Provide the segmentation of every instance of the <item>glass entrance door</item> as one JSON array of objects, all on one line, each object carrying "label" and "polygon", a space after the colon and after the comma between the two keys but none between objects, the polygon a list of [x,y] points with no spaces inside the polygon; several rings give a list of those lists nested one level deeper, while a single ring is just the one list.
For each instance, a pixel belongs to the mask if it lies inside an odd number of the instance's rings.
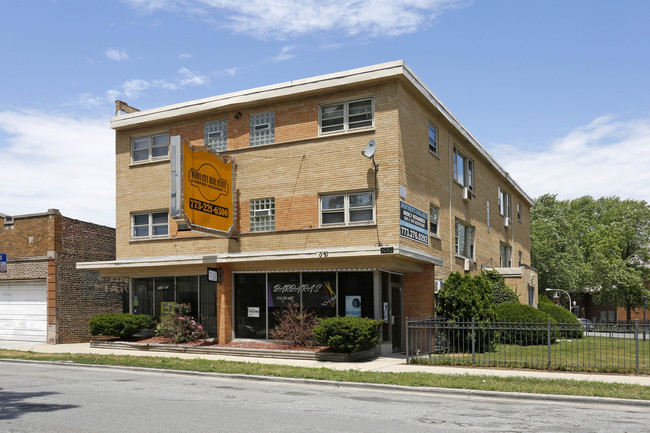
[{"label": "glass entrance door", "polygon": [[382,329],[383,333],[383,340],[391,344],[393,352],[398,352],[402,350],[402,318],[403,314],[402,301],[402,275],[383,272],[381,280],[382,306],[382,318],[384,322]]}]

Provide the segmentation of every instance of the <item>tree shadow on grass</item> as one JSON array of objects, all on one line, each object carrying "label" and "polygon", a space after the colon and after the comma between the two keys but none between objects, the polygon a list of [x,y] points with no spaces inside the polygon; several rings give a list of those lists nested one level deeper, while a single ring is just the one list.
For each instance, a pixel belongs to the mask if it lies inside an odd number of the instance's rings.
[{"label": "tree shadow on grass", "polygon": [[38,397],[43,397],[58,394],[53,392],[16,392],[2,391],[0,388],[0,420],[4,420],[15,419],[24,414],[38,412],[51,412],[60,410],[71,409],[78,407],[77,405],[65,404],[58,404],[34,402],[29,402],[28,399],[38,399]]}]

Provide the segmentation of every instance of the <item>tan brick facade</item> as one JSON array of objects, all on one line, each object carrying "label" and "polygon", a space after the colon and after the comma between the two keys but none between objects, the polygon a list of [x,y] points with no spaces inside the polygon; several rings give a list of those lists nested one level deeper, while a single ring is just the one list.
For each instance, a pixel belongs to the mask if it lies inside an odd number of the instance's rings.
[{"label": "tan brick facade", "polygon": [[[214,257],[230,275],[218,288],[219,340],[229,341],[233,335],[233,294],[231,272],[263,270],[369,269],[374,272],[389,271],[403,274],[403,317],[434,314],[435,298],[434,293],[435,279],[444,280],[451,271],[464,272],[466,260],[455,253],[455,220],[474,227],[474,256],[470,261],[472,273],[479,273],[483,267],[500,267],[500,243],[511,247],[513,267],[519,267],[519,250],[522,264],[530,264],[529,213],[532,202],[436,99],[401,64],[352,73],[339,80],[339,76],[304,81],[286,89],[259,89],[221,101],[218,97],[209,108],[167,114],[165,110],[135,113],[112,119],[116,130],[117,212],[117,259],[134,263],[128,269],[115,265],[100,266],[104,275],[139,276],[203,274],[206,265],[150,266],[141,258],[172,257]],[[217,237],[196,233],[179,232],[171,221],[169,238],[132,240],[132,213],[169,210],[170,200],[170,161],[131,163],[131,139],[162,132],[180,136],[195,146],[204,146],[204,123],[227,120],[227,149],[220,153],[235,160],[235,228],[230,236]],[[375,219],[369,224],[325,227],[320,220],[319,196],[323,195],[371,191],[375,198]],[[372,98],[373,126],[339,133],[319,134],[319,111],[322,104]],[[400,201],[428,213],[431,204],[439,208],[438,236],[428,236],[428,245],[400,236]],[[275,198],[275,230],[270,232],[250,231],[249,201],[269,197]],[[275,112],[275,144],[250,147],[250,115]],[[473,162],[474,193],[471,200],[463,200],[463,186],[453,180],[453,155],[455,147]],[[512,197],[512,223],[506,228],[498,207],[499,186]],[[360,153],[371,139],[377,143],[376,172],[371,161]],[[428,124],[434,125],[438,132],[437,155],[429,151]],[[527,285],[513,280],[511,286],[528,302]],[[278,252],[272,261],[259,256],[266,252]],[[517,218],[517,203],[521,205],[521,219]],[[400,73],[383,73],[392,67]],[[392,253],[380,247],[393,247]]]}]

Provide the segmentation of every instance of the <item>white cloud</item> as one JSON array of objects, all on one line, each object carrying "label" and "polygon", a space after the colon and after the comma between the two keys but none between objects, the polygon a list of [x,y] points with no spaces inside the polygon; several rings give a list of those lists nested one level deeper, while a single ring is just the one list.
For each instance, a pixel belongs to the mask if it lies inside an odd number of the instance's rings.
[{"label": "white cloud", "polygon": [[[106,91],[103,96],[96,96],[86,93],[78,95],[75,103],[91,106],[99,106],[111,103],[118,99],[127,99],[132,100],[137,99],[142,96],[147,90],[154,89],[170,90],[172,91],[181,90],[187,87],[207,85],[210,79],[206,76],[195,73],[184,67],[178,70],[179,77],[171,81],[167,80],[156,80],[132,79],[126,81],[116,88]],[[236,68],[224,71],[226,75],[234,75]]]},{"label": "white cloud", "polygon": [[279,54],[273,57],[272,61],[276,63],[284,61],[293,59],[296,55],[290,53],[295,48],[292,46],[284,46]]},{"label": "white cloud", "polygon": [[491,146],[490,151],[501,164],[531,197],[537,197],[545,193],[556,193],[560,199],[574,198],[586,195],[597,197],[614,195],[623,198],[650,200],[650,123],[650,117],[622,120],[610,115],[596,118],[587,125],[576,128],[565,136],[550,143],[544,150],[529,150],[507,145],[499,145]]},{"label": "white cloud", "polygon": [[107,57],[112,60],[117,61],[123,61],[128,59],[128,56],[126,52],[117,49],[111,48],[105,52],[106,57]]},{"label": "white cloud", "polygon": [[193,58],[193,55],[190,53],[182,53],[177,57],[182,60],[189,59]]},{"label": "white cloud", "polygon": [[198,86],[207,84],[209,80],[206,76],[202,75],[198,75],[183,67],[177,72],[184,78],[181,78],[179,83],[181,87],[188,86]]},{"label": "white cloud", "polygon": [[0,116],[0,129],[8,138],[0,143],[0,170],[6,182],[0,190],[0,212],[13,215],[44,212],[50,208],[58,208],[64,216],[115,227],[115,174],[114,135],[105,118],[73,118],[60,115],[51,115],[34,111],[1,111]]},{"label": "white cloud", "polygon": [[281,39],[326,31],[339,31],[349,36],[360,35],[364,37],[391,36],[415,32],[424,27],[428,26],[446,9],[464,4],[467,0],[397,0],[393,1],[379,0],[332,0],[325,2],[318,0],[274,0],[252,0],[245,2],[236,2],[224,0],[125,0],[134,8],[141,11],[152,12],[159,10],[192,15],[211,23],[220,22],[222,26],[236,33],[242,33],[261,38]]}]

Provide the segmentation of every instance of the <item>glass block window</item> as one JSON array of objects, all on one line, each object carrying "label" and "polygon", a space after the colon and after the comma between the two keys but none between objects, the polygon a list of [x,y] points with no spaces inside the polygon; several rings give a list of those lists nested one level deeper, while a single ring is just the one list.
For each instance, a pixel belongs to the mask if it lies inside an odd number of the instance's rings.
[{"label": "glass block window", "polygon": [[271,144],[275,142],[275,116],[274,112],[269,112],[265,113],[261,113],[250,116],[250,146],[254,146],[267,144]]},{"label": "glass block window", "polygon": [[275,200],[272,196],[271,198],[256,199],[250,201],[250,232],[259,231],[268,231],[275,230]]},{"label": "glass block window", "polygon": [[226,150],[227,146],[227,123],[225,119],[223,120],[205,123],[204,128],[204,145],[217,152]]}]

